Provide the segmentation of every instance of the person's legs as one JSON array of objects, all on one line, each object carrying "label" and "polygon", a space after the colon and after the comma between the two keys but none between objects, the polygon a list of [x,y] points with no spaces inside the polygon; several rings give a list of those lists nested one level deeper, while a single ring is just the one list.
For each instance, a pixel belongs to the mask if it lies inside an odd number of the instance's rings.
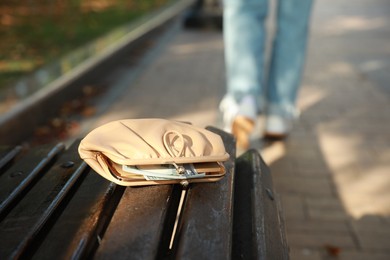
[{"label": "person's legs", "polygon": [[263,92],[262,86],[263,82],[263,58],[264,44],[266,35],[264,27],[264,21],[266,17],[268,8],[267,0],[224,0],[224,32],[225,54],[227,93],[221,103],[221,109],[224,114],[225,127],[230,128],[236,136],[239,142],[246,146],[247,142],[246,137],[253,128],[254,122],[259,104],[259,99]]},{"label": "person's legs", "polygon": [[224,33],[225,55],[227,78],[227,91],[239,101],[244,96],[248,94],[259,96],[261,87],[263,79],[263,56],[265,36],[264,21],[267,14],[267,0],[224,0]]},{"label": "person's legs", "polygon": [[[265,129],[270,133],[275,132],[280,132],[282,135],[287,133],[289,126],[276,126],[283,123],[284,118],[287,124],[298,115],[295,105],[298,90],[301,82],[301,78],[304,65],[307,38],[312,2],[312,0],[279,0],[277,14],[277,30],[272,53],[268,80],[267,97],[268,102],[267,109],[267,114],[271,117]],[[278,118],[283,121],[278,123]]]}]

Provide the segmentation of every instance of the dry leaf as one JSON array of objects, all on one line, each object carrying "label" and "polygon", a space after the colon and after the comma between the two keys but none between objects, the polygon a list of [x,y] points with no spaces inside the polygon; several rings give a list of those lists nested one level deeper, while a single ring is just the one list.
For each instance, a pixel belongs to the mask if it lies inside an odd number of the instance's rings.
[{"label": "dry leaf", "polygon": [[336,246],[330,245],[325,245],[325,248],[329,256],[336,257],[338,257],[339,256],[341,252],[341,248]]}]

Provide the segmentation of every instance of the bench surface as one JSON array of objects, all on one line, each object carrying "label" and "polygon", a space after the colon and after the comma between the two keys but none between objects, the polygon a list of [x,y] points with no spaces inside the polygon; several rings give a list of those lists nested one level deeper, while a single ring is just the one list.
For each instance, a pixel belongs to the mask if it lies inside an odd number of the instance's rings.
[{"label": "bench surface", "polygon": [[[164,185],[140,187],[123,187],[107,181],[95,172],[78,157],[78,141],[66,150],[64,144],[46,145],[25,151],[22,147],[0,147],[0,234],[3,239],[0,245],[0,259],[28,257],[35,259],[93,258],[98,259],[191,259],[288,259],[283,224],[273,193],[271,175],[257,151],[250,150],[237,159],[233,155],[225,164],[227,172],[223,179],[215,183],[205,183],[191,184],[185,189],[180,185]],[[221,135],[229,154],[235,155],[235,142],[231,135],[210,126],[208,129]]]}]

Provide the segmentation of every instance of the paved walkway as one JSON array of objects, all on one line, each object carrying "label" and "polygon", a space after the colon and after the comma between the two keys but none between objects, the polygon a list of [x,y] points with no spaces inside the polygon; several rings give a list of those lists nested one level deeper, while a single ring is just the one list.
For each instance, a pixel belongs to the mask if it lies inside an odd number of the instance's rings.
[{"label": "paved walkway", "polygon": [[[288,242],[291,248],[291,259],[390,259],[390,93],[389,89],[390,75],[390,16],[390,5],[387,0],[316,0],[306,72],[298,104],[302,111],[301,119],[296,125],[288,140],[284,142],[264,143],[259,138],[259,134],[253,136],[252,146],[259,150],[271,169],[276,190],[280,194],[286,221]],[[159,55],[106,113],[95,122],[95,126],[115,119],[145,117],[162,117],[190,121],[199,126],[213,125],[220,126],[220,120],[217,110],[218,103],[224,93],[223,41],[221,33],[213,31],[184,31],[179,28],[171,39],[161,50]]]}]

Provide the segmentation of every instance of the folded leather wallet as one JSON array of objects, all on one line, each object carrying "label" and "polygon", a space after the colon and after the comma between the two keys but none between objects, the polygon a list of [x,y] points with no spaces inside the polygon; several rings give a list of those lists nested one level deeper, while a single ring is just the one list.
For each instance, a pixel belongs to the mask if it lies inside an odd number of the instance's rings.
[{"label": "folded leather wallet", "polygon": [[108,180],[123,186],[131,186],[165,184],[172,184],[176,183],[187,184],[193,182],[212,182],[220,180],[225,174],[225,168],[222,162],[226,161],[230,157],[225,149],[224,144],[220,136],[205,129],[181,122],[163,119],[128,119],[110,122],[93,130],[79,143],[79,156],[99,174]]}]

